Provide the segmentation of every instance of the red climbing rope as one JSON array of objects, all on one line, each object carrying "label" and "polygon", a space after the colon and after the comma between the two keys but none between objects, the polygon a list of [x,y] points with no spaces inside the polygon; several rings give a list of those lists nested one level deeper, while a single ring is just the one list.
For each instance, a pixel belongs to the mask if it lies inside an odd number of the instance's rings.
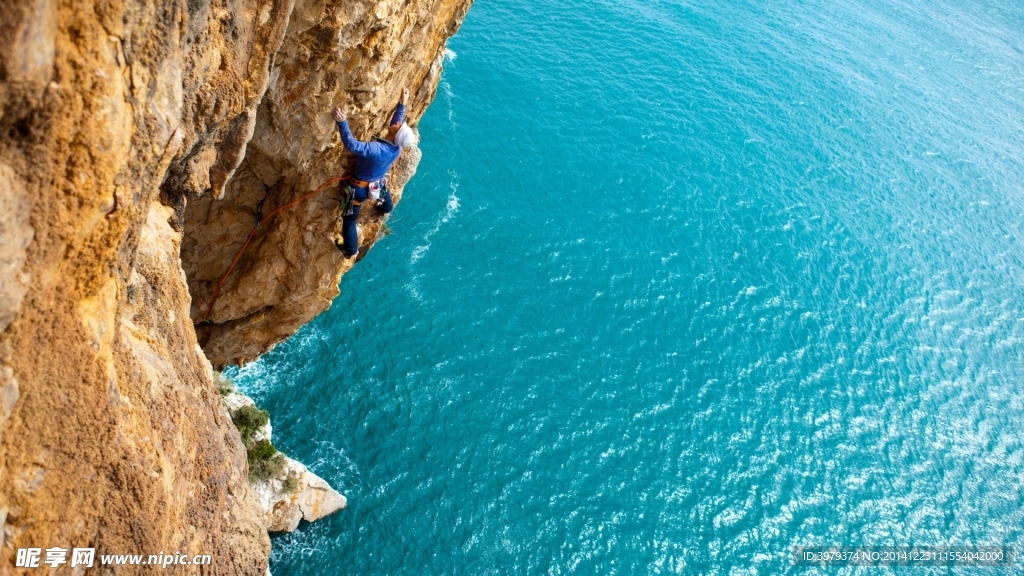
[{"label": "red climbing rope", "polygon": [[261,226],[282,210],[300,202],[316,194],[332,184],[343,180],[347,180],[349,176],[331,178],[312,191],[277,208],[257,223],[254,227],[243,245],[234,258],[230,266],[219,281],[215,290],[209,302],[206,312],[203,317],[193,322],[196,324],[205,321],[212,311],[219,294],[224,283],[232,271],[257,231]]}]

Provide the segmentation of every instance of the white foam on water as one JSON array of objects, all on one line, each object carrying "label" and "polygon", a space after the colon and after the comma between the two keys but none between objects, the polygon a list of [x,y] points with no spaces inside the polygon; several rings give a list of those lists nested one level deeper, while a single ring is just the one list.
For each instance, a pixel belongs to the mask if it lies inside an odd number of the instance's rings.
[{"label": "white foam on water", "polygon": [[422,302],[423,298],[417,286],[419,277],[417,276],[405,284],[405,288],[411,297],[418,302]]},{"label": "white foam on water", "polygon": [[442,79],[440,85],[443,91],[445,105],[447,109],[447,116],[448,120],[451,125],[451,128],[455,128],[459,125],[454,121],[454,110],[453,101],[455,96],[450,84]]},{"label": "white foam on water", "polygon": [[453,172],[451,172],[452,180],[450,184],[450,191],[444,211],[435,223],[433,227],[424,234],[423,239],[423,243],[416,247],[413,251],[410,258],[410,264],[414,264],[422,258],[431,247],[431,238],[440,230],[442,226],[449,222],[459,210],[459,199],[457,195],[458,185],[459,187],[458,175]]}]

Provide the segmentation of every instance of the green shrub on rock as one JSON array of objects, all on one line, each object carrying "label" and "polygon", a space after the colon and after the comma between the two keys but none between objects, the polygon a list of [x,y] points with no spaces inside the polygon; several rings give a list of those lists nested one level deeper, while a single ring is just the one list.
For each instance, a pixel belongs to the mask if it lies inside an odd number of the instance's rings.
[{"label": "green shrub on rock", "polygon": [[267,440],[261,440],[254,443],[252,448],[247,450],[247,458],[249,466],[249,478],[250,482],[265,481],[276,477],[280,475],[284,468],[285,462],[284,456],[278,452],[274,446]]},{"label": "green shrub on rock", "polygon": [[269,414],[266,410],[262,410],[253,405],[247,405],[237,409],[232,416],[232,420],[238,431],[247,452],[247,459],[249,471],[248,477],[251,483],[263,481],[278,477],[284,469],[285,459],[268,439],[255,440],[255,434],[269,422]]},{"label": "green shrub on rock", "polygon": [[297,478],[292,475],[288,475],[282,482],[282,487],[281,491],[284,493],[289,494],[295,493],[299,487],[299,483]]},{"label": "green shrub on rock", "polygon": [[248,449],[253,442],[254,434],[269,422],[269,413],[265,410],[261,410],[253,405],[246,405],[239,408],[232,417],[232,420],[238,430],[244,444]]}]

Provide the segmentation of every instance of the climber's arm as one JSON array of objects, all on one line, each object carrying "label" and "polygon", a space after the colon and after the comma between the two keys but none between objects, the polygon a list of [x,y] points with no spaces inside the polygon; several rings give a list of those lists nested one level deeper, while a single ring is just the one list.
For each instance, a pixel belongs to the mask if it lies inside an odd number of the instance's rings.
[{"label": "climber's arm", "polygon": [[369,144],[358,140],[354,137],[347,123],[347,114],[339,108],[335,107],[332,112],[340,134],[342,142],[347,150],[359,156],[367,156],[371,153]]},{"label": "climber's arm", "polygon": [[409,88],[403,88],[402,96],[399,105],[398,105],[391,121],[391,124],[401,124],[404,120],[405,111],[409,95]]}]

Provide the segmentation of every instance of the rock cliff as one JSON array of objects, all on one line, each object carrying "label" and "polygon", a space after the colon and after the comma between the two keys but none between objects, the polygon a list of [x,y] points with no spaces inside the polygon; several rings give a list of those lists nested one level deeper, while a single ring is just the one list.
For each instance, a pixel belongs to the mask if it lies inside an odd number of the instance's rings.
[{"label": "rock cliff", "polygon": [[[245,451],[213,385],[211,366],[251,360],[327,307],[349,262],[342,260],[328,241],[336,229],[337,207],[327,192],[282,213],[255,238],[210,314],[202,308],[261,210],[264,214],[337,174],[345,161],[327,112],[333,102],[348,106],[357,136],[366,139],[382,127],[403,84],[414,90],[409,114],[414,124],[434,95],[446,41],[465,16],[469,0],[0,0],[0,289],[0,571],[15,573],[15,551],[26,547],[95,547],[98,553],[155,553],[169,550],[213,556],[207,574],[265,574],[269,545],[257,493],[247,483]],[[400,186],[416,167],[417,153],[405,155],[395,179]],[[367,210],[363,246],[368,249],[381,222]],[[208,316],[196,335],[192,319]]]},{"label": "rock cliff", "polygon": [[[212,292],[257,218],[341,172],[346,159],[328,111],[335,102],[349,111],[354,135],[365,140],[383,131],[404,85],[412,89],[408,121],[414,125],[434,96],[441,71],[446,39],[456,31],[469,6],[468,0],[388,1],[354,3],[346,0],[297,2],[266,93],[261,103],[245,157],[225,187],[186,205],[184,212],[185,239],[181,256],[193,298],[192,318],[208,317],[197,329],[202,346],[216,367],[252,360],[327,308],[338,293],[338,281],[353,262],[344,260],[329,240],[337,234],[340,211],[335,188],[277,215],[268,230],[254,239],[224,286],[212,311],[207,308]],[[418,150],[404,152],[392,172],[392,187],[397,200],[419,161]],[[377,236],[380,223],[367,209],[363,224],[364,249]]]}]

